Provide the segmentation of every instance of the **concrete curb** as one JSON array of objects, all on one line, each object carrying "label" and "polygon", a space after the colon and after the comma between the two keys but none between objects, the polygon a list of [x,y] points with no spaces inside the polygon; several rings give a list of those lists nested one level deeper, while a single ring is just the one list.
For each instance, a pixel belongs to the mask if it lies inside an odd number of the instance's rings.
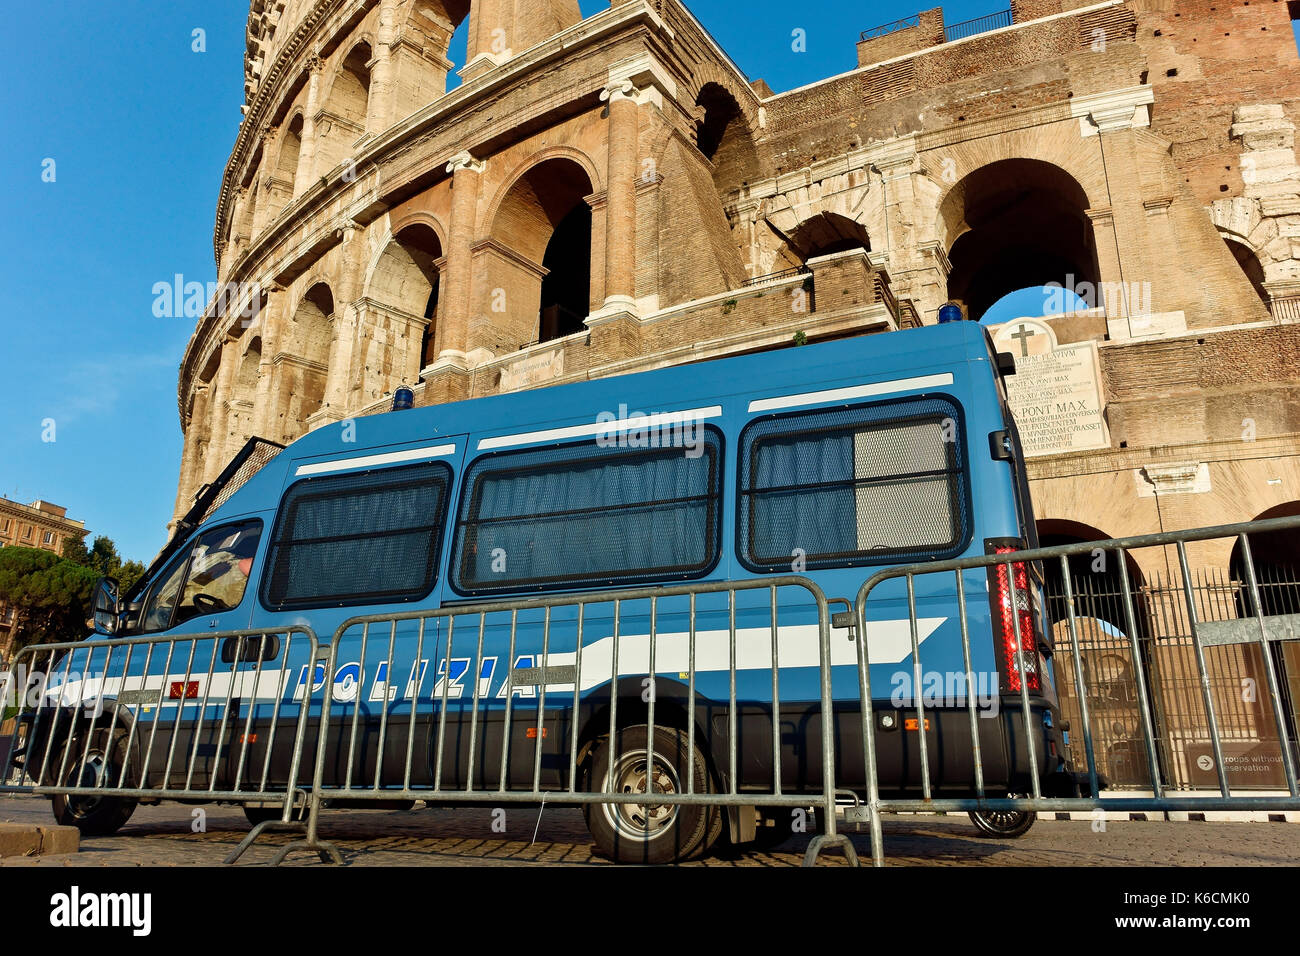
[{"label": "concrete curb", "polygon": [[79,832],[75,827],[54,825],[46,826],[15,823],[0,823],[0,857],[18,857],[76,853],[79,849]]}]

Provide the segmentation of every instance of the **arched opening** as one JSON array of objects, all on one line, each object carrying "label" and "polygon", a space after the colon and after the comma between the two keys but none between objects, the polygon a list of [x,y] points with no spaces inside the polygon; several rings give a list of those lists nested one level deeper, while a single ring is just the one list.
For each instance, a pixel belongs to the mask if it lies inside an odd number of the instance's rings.
[{"label": "arched opening", "polygon": [[323,405],[332,335],[332,323],[335,307],[332,291],[324,282],[317,282],[307,291],[282,332],[279,360],[281,376],[276,384],[280,396],[288,398],[281,422],[281,441],[291,441],[308,430],[308,421]]},{"label": "arched opening", "polygon": [[[443,255],[441,243],[433,227],[426,223],[416,223],[402,228],[388,244],[374,268],[367,291],[369,298],[414,320],[411,324],[413,341],[407,342],[407,350],[418,350],[417,363],[421,368],[431,364],[436,357],[436,316],[440,284],[437,263]],[[404,362],[403,369],[411,364]]]},{"label": "arched opening", "polygon": [[372,58],[371,46],[363,41],[353,47],[343,61],[333,83],[327,106],[327,110],[336,116],[363,127],[366,119],[370,82],[370,71],[367,65]]},{"label": "arched opening", "polygon": [[465,0],[442,0],[442,2],[416,5],[412,21],[427,38],[426,49],[432,49],[444,56],[450,67],[445,76],[443,87],[445,92],[450,92],[463,82],[458,71],[466,65],[470,23],[468,15],[469,3]]},{"label": "arched opening", "polygon": [[591,209],[583,202],[574,206],[557,225],[547,245],[542,264],[547,271],[542,280],[539,316],[539,341],[547,341],[581,331],[585,328],[584,320],[588,312],[590,292],[590,258],[592,219]]},{"label": "arched opening", "polygon": [[1090,203],[1081,186],[1062,169],[1046,162],[1028,159],[1010,159],[992,163],[969,174],[952,188],[940,206],[940,227],[945,234],[952,269],[948,279],[948,298],[966,304],[968,318],[979,320],[1001,298],[1019,290],[1042,288],[1043,309],[1034,315],[1048,314],[1052,292],[1043,288],[1053,284],[1078,293],[1091,308],[1103,305],[1093,229],[1086,213]]},{"label": "arched opening", "polygon": [[[1073,638],[1077,638],[1077,647],[1098,770],[1114,787],[1150,787],[1150,774],[1142,725],[1138,676],[1140,672],[1159,727],[1160,701],[1152,691],[1158,684],[1151,624],[1142,596],[1145,582],[1141,571],[1131,554],[1125,553],[1122,564],[1115,552],[1093,549],[1067,558],[1068,581],[1058,558],[1042,562],[1048,616],[1054,645],[1053,665],[1062,706],[1071,725],[1072,757],[1077,769],[1085,768],[1082,711],[1076,680]],[[1083,523],[1061,519],[1046,519],[1036,522],[1040,546],[1051,547],[1105,540],[1109,535]],[[1164,738],[1157,732],[1157,755],[1161,776],[1167,780]],[[1136,634],[1140,657],[1135,660],[1132,635]],[[1073,610],[1073,632],[1069,622]],[[1128,589],[1123,585],[1127,571]]]},{"label": "arched opening", "polygon": [[732,94],[716,83],[705,83],[695,102],[702,113],[696,123],[696,142],[701,153],[714,164],[713,178],[715,187],[721,193],[728,193],[754,178],[758,167],[756,151],[743,113]]},{"label": "arched opening", "polygon": [[492,322],[494,337],[508,350],[582,331],[591,305],[591,211],[586,199],[593,191],[592,181],[580,163],[566,158],[553,158],[535,165],[513,182],[499,206],[490,232],[497,250],[486,250],[489,296],[485,311]]},{"label": "arched opening", "polygon": [[871,244],[867,231],[862,224],[840,214],[823,212],[803,221],[785,240],[792,257],[800,264],[816,257],[854,249],[871,250]]},{"label": "arched opening", "polygon": [[[1229,571],[1236,590],[1235,604],[1237,617],[1300,615],[1300,528],[1248,534],[1249,552],[1259,599],[1257,605],[1250,586],[1250,576],[1240,539],[1231,553]],[[1294,744],[1300,736],[1300,643],[1293,641],[1271,641],[1269,650],[1277,677],[1280,700],[1290,739]],[[1252,520],[1262,520],[1300,515],[1300,501],[1293,501],[1268,509]],[[1269,696],[1266,672],[1260,667],[1257,681],[1261,699]],[[1262,729],[1269,736],[1276,734],[1270,702]],[[1257,647],[1251,649],[1259,656]]]},{"label": "arched opening", "polygon": [[1233,238],[1225,235],[1224,240],[1232,254],[1258,296],[1266,308],[1270,308],[1270,298],[1264,284],[1265,276],[1263,268],[1256,254],[1248,245]]},{"label": "arched opening", "polygon": [[286,129],[280,149],[276,170],[277,177],[289,185],[290,195],[292,193],[298,166],[302,142],[303,118],[300,112],[294,116]]}]

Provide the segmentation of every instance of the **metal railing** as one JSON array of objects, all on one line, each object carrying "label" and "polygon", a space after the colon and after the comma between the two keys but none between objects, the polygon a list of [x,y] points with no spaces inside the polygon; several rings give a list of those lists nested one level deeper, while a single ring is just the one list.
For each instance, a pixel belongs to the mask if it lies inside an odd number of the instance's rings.
[{"label": "metal railing", "polygon": [[991,14],[949,25],[944,26],[945,42],[951,42],[994,30],[1011,26],[1013,22],[1012,10],[1008,8]]},{"label": "metal railing", "polygon": [[803,265],[771,273],[748,278],[743,281],[742,287],[751,287],[763,285],[800,275],[812,276],[812,272],[808,267]]},{"label": "metal railing", "polygon": [[[151,636],[46,644],[25,648],[14,657],[12,669],[0,676],[0,700],[13,715],[0,749],[7,752],[0,793],[66,797],[76,813],[78,797],[85,808],[94,800],[180,799],[244,803],[281,803],[287,820],[295,797],[311,700],[310,691],[287,709],[283,703],[288,673],[268,661],[283,653],[315,661],[319,648],[311,628],[294,626],[272,630],[243,630],[181,636]],[[287,772],[274,759],[278,746],[290,755]]]},{"label": "metal railing", "polygon": [[919,13],[904,18],[866,30],[862,31],[860,35],[860,42],[884,36],[901,30],[919,25]]},{"label": "metal railing", "polygon": [[[342,623],[331,642],[329,672],[344,658],[364,662],[363,672],[411,676],[405,694],[382,690],[375,707],[365,708],[361,696],[335,707],[318,742],[304,839],[281,848],[275,863],[297,848],[338,856],[317,830],[325,802],[398,801],[585,806],[619,817],[622,807],[643,807],[647,843],[651,842],[649,800],[674,818],[688,809],[817,808],[826,828],[808,847],[804,864],[813,865],[822,851],[836,846],[855,864],[853,844],[836,830],[834,722],[823,724],[808,786],[790,785],[792,767],[783,766],[780,667],[781,611],[780,592],[802,592],[805,626],[815,626],[817,679],[816,700],[822,714],[832,713],[828,601],[817,585],[803,577],[785,576],[753,581],[636,588],[594,594],[500,601],[395,615],[359,616]],[[656,745],[645,749],[644,789],[619,787],[609,769],[632,728],[644,727],[645,741],[656,741],[656,727],[684,734],[687,763],[656,776]],[[738,679],[746,683],[742,706],[767,710],[768,744],[740,746],[747,727],[738,727]],[[500,658],[504,641],[509,669],[503,689],[492,699],[492,677],[482,678],[488,660]],[[766,594],[767,625],[752,626],[757,604],[746,608],[737,627],[739,597]],[[710,711],[698,685],[702,677],[727,701],[724,715]],[[607,774],[596,780],[593,764],[604,747]],[[756,704],[757,680],[770,691],[770,701]],[[452,693],[457,673],[473,683],[472,693],[462,684]],[[727,597],[706,609],[698,606],[713,594]],[[770,758],[770,778],[752,767]],[[697,667],[702,644],[711,666]],[[520,724],[526,728],[524,744],[513,741]],[[485,638],[491,631],[495,648],[485,656]],[[718,735],[726,738],[725,753],[714,748]],[[714,626],[697,628],[701,616]],[[435,643],[441,652],[426,658]]]},{"label": "metal railing", "polygon": [[[1123,811],[1300,810],[1292,735],[1285,719],[1278,669],[1269,648],[1273,642],[1300,638],[1300,614],[1259,614],[1209,625],[1201,620],[1187,557],[1187,544],[1219,538],[1235,538],[1240,551],[1250,609],[1264,609],[1248,535],[1300,530],[1300,516],[1073,544],[884,569],[868,578],[857,595],[855,632],[862,711],[864,763],[868,770],[866,801],[874,864],[883,865],[882,812],[955,811],[959,812],[1119,810]],[[1032,728],[1046,726],[1034,713],[1029,694],[1034,654],[1025,649],[1020,613],[1011,610],[1013,660],[1008,663],[1013,688],[1018,685],[1022,746],[1030,768],[1028,797],[987,793],[976,706],[977,693],[967,616],[965,571],[999,569],[1009,584],[1008,609],[1032,608],[1031,594],[1016,583],[1015,565],[1055,561],[1060,567],[1074,695],[1078,704],[1089,797],[1044,796],[1040,779],[1042,742]],[[921,686],[923,663],[918,631],[916,580],[936,575],[953,577],[965,673],[965,696],[973,760],[969,797],[936,797],[932,787],[925,700],[919,693],[913,699],[920,754],[920,797],[882,798],[868,657],[867,601],[883,582],[901,577],[906,583],[912,662],[917,686]],[[1149,692],[1127,552],[1158,547],[1173,548],[1179,570],[1178,592],[1187,617],[1192,662],[1205,716],[1206,756],[1216,777],[1218,795],[1202,796],[1203,791],[1166,789],[1159,767],[1157,721]],[[1094,743],[1096,737],[1082,663],[1078,601],[1073,589],[1068,558],[1102,555],[1118,569],[1122,625],[1134,674],[1141,750],[1153,796],[1103,797]],[[1260,653],[1287,794],[1257,796],[1232,795],[1206,653],[1208,646],[1256,646]]]}]

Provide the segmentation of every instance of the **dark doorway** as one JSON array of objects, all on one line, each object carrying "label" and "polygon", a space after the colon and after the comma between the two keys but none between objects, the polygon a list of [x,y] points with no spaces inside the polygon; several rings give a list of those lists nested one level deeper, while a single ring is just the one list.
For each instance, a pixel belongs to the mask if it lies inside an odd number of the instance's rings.
[{"label": "dark doorway", "polygon": [[584,320],[589,310],[591,268],[590,259],[592,220],[590,207],[581,201],[560,220],[547,245],[542,264],[548,271],[542,280],[539,319],[539,341],[544,342],[585,330]]}]

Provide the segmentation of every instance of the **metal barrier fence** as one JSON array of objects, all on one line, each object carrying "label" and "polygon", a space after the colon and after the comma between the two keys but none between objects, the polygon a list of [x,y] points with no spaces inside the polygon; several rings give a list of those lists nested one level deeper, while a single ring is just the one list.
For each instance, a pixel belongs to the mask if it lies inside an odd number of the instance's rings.
[{"label": "metal barrier fence", "polygon": [[[873,574],[857,593],[855,640],[861,689],[864,762],[868,770],[866,801],[874,864],[884,864],[881,812],[1074,811],[1095,809],[1129,811],[1300,810],[1292,735],[1285,719],[1281,684],[1271,644],[1300,638],[1300,614],[1266,614],[1249,535],[1300,531],[1300,516],[1182,531],[1079,543],[892,568]],[[1025,729],[1035,726],[1028,687],[1037,649],[1028,654],[1022,638],[1022,613],[1032,607],[1031,583],[1018,584],[1016,568],[1037,562],[1057,562],[1063,584],[1063,608],[1074,697],[1080,715],[1082,747],[1089,785],[1089,797],[1044,797],[1037,772],[1029,774],[1029,797],[986,793],[976,706],[976,679],[971,667],[971,637],[967,626],[965,570],[999,569],[1008,585],[1005,599],[1014,631],[1011,685],[1019,688],[1019,715]],[[923,668],[915,592],[916,578],[947,575],[954,581],[965,667],[965,699],[973,756],[972,797],[934,797],[924,694],[914,698],[920,753],[920,797],[881,798],[868,657],[867,603],[881,582],[902,577],[906,582],[913,668],[917,687],[921,686]],[[1190,660],[1204,711],[1205,767],[1213,771],[1218,795],[1207,796],[1196,790],[1170,791],[1160,770],[1157,719],[1153,710],[1140,638],[1144,631],[1136,610],[1127,552],[1148,548],[1173,548],[1178,570],[1178,592],[1190,640]],[[1118,571],[1123,638],[1127,642],[1133,671],[1141,751],[1153,796],[1102,797],[1095,744],[1096,735],[1081,655],[1080,616],[1069,564],[1070,557],[1105,555]],[[1259,796],[1232,795],[1219,720],[1206,649],[1226,646],[1258,648],[1287,793]],[[1233,620],[1204,621],[1187,555],[1188,544],[1221,538],[1237,539],[1243,574],[1247,613]],[[1037,735],[1028,729],[1021,744],[1031,768],[1041,765]]]},{"label": "metal barrier fence", "polygon": [[[817,786],[785,787],[791,768],[782,766],[781,688],[778,668],[790,666],[794,642],[806,650],[815,629],[816,656],[801,663],[818,668],[811,699],[823,714],[832,714],[828,604],[823,592],[806,578],[788,576],[745,582],[634,588],[588,595],[500,601],[395,615],[359,616],[342,623],[331,642],[327,675],[351,662],[381,689],[335,705],[318,739],[304,839],[281,848],[273,863],[299,848],[338,860],[337,850],[318,836],[319,815],[326,803],[413,801],[501,806],[508,804],[598,806],[616,832],[643,827],[647,843],[658,826],[687,810],[817,807],[826,829],[809,844],[804,862],[811,866],[825,848],[837,847],[856,865],[854,847],[836,828],[834,721],[821,723],[818,754],[807,754],[807,779]],[[656,726],[685,733],[686,767],[657,766]],[[753,723],[737,727],[742,710],[753,709],[758,686],[771,693],[765,744],[749,743]],[[481,676],[500,648],[485,657],[485,635],[508,644],[506,685],[491,701],[492,680]],[[727,699],[726,714],[698,713],[697,683],[704,678]],[[782,640],[781,610],[791,617],[790,591],[802,594],[801,641]],[[625,746],[646,765],[621,782],[613,768]],[[770,761],[770,782],[751,773],[759,755]],[[258,826],[226,861],[233,862],[263,831]],[[606,749],[604,777],[592,772],[597,747]],[[404,694],[388,675],[412,675]],[[511,737],[525,724],[525,753]],[[725,734],[726,752],[718,753],[709,742]],[[460,686],[452,693],[457,673],[474,687]],[[738,708],[738,680],[747,686]],[[528,646],[527,667],[516,657]],[[678,681],[665,681],[664,672],[677,672]],[[754,620],[762,604],[767,623]],[[698,668],[701,651],[708,659],[705,670]],[[767,600],[742,602],[751,593]]]},{"label": "metal barrier fence", "polygon": [[[311,701],[310,692],[286,709],[283,698],[289,673],[268,662],[298,654],[315,661],[320,649],[311,628],[294,626],[274,630],[241,630],[182,636],[149,636],[47,644],[25,648],[14,657],[11,670],[0,676],[0,698],[11,717],[0,747],[18,766],[5,759],[0,793],[64,797],[72,814],[86,822],[89,816],[131,811],[136,800],[167,799],[283,805],[283,819],[288,819],[296,793]],[[91,831],[107,821],[89,820]],[[287,766],[274,758],[288,754]]]},{"label": "metal barrier fence", "polygon": [[[881,813],[897,811],[1300,810],[1294,739],[1278,648],[1300,637],[1293,591],[1257,571],[1250,536],[1300,532],[1300,516],[1194,530],[1065,545],[884,569],[864,582],[850,611],[831,619],[830,602],[815,582],[800,576],[520,599],[349,619],[323,648],[309,627],[59,643],[24,649],[4,681],[4,698],[17,704],[7,742],[22,764],[0,791],[71,798],[172,799],[277,805],[280,820],[259,823],[228,859],[232,863],[267,829],[304,830],[304,838],[282,847],[273,862],[300,848],[340,862],[337,849],[319,837],[319,816],[330,805],[422,800],[434,804],[580,806],[622,830],[651,830],[693,808],[709,820],[723,807],[743,832],[746,812],[815,807],[826,829],[808,845],[805,864],[834,847],[856,864],[852,843],[837,829],[837,802],[859,805],[877,865],[884,860]],[[1031,586],[1017,569],[1036,565],[1061,572],[1055,664],[1090,796],[1045,796],[1038,771],[1046,756],[1034,732],[1014,733],[1007,745],[1027,759],[1026,796],[990,791],[983,752],[971,651],[987,652],[988,632],[972,633],[965,605],[975,572],[1002,569],[1020,727],[1033,728],[1043,705],[1031,701],[1021,613],[1032,607]],[[931,747],[916,580],[937,575],[952,582],[960,629],[971,780],[955,790],[949,767],[942,786],[960,796],[935,796],[932,761],[946,751]],[[888,778],[900,796],[883,796],[870,668],[868,603],[883,581],[904,579],[914,696],[906,706],[919,754],[919,779]],[[1101,796],[1109,766],[1098,755],[1098,682],[1082,662],[1098,636],[1125,653],[1133,678],[1131,759],[1144,765],[1151,795]],[[1151,688],[1146,641],[1181,640],[1182,684],[1200,696],[1199,758],[1162,742],[1166,718]],[[1242,795],[1223,731],[1248,717],[1258,738],[1274,732],[1285,793]],[[1217,687],[1216,653],[1254,653],[1265,704],[1249,715],[1231,710]],[[1188,548],[1221,537],[1235,540],[1241,577],[1233,583],[1193,576]],[[1101,555],[1115,568],[1114,600],[1078,588],[1069,559]],[[1153,587],[1135,584],[1128,556],[1145,548],[1164,549],[1179,574]],[[1207,793],[1167,766],[1193,759],[1208,769],[1216,792]],[[658,751],[656,727],[684,743],[676,765]],[[831,626],[851,629],[852,644],[832,655]],[[862,774],[844,769],[856,747],[860,719]],[[508,668],[497,694],[488,662]],[[786,706],[798,706],[801,720],[785,720]]]}]

